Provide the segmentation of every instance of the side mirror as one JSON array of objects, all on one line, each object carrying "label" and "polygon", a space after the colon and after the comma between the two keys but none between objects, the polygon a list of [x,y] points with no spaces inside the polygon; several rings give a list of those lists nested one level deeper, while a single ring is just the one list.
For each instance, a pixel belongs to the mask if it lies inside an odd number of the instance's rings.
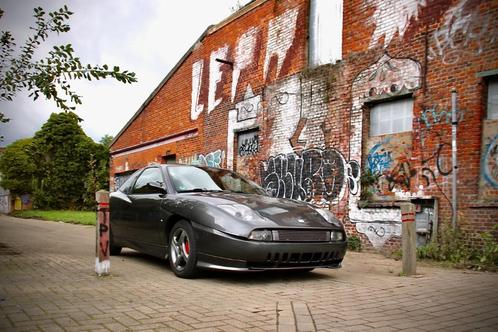
[{"label": "side mirror", "polygon": [[149,187],[150,191],[150,193],[166,194],[166,190],[161,182],[156,181],[152,181],[148,183],[147,182],[147,187]]}]

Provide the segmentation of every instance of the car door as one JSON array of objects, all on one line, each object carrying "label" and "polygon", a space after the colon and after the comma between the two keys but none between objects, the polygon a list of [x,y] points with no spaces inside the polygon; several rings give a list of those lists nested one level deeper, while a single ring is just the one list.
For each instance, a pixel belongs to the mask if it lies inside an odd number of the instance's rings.
[{"label": "car door", "polygon": [[[161,245],[164,246],[162,233],[163,217],[161,211],[161,202],[165,193],[164,179],[160,167],[151,167],[145,169],[136,180],[129,196],[131,203],[130,209],[133,215],[129,223],[129,230],[130,240],[138,247],[137,249],[153,254],[158,250]],[[163,189],[159,190],[158,185]]]}]

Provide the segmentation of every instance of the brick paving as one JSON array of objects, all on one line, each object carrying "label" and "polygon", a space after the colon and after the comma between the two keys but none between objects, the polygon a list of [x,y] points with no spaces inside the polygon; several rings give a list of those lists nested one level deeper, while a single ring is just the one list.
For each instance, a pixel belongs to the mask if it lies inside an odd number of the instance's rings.
[{"label": "brick paving", "polygon": [[164,261],[145,256],[131,250],[125,250],[122,256],[111,258],[111,277],[97,277],[94,272],[94,227],[42,221],[17,219],[0,214],[0,331],[263,331],[463,331],[498,331],[498,274],[418,266],[418,277],[399,277],[401,263],[377,255],[364,253],[348,253],[342,270],[317,269],[309,274],[283,272],[273,273],[236,273],[206,272],[199,279],[187,280],[176,278]]}]

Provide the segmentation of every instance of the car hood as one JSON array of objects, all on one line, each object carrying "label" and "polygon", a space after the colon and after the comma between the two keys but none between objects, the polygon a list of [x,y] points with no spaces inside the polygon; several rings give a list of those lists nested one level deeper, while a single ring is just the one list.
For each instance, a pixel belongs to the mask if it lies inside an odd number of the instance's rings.
[{"label": "car hood", "polygon": [[[210,192],[208,193],[198,193],[178,194],[184,202],[189,206],[196,206],[191,215],[192,219],[206,226],[211,227],[227,233],[243,236],[247,236],[253,229],[262,228],[298,228],[331,229],[343,229],[340,225],[335,225],[328,222],[312,207],[306,203],[298,201],[253,194],[245,194],[221,192]],[[241,204],[250,208],[262,217],[249,221],[239,219],[227,213],[218,206],[223,205],[232,205],[235,204]]]}]

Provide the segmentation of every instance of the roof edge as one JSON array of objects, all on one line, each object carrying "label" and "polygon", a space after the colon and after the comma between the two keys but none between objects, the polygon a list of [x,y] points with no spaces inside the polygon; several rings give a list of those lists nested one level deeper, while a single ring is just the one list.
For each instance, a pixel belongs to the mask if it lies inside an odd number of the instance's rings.
[{"label": "roof edge", "polygon": [[177,70],[185,60],[192,52],[195,48],[198,43],[201,42],[208,33],[209,29],[213,26],[209,26],[194,43],[180,59],[153,91],[149,96],[142,104],[140,107],[125,125],[112,140],[109,146],[111,147],[124,132],[146,107],[160,90]]},{"label": "roof edge", "polygon": [[110,143],[109,147],[112,148],[112,146],[142,112],[167,82],[174,74],[193,51],[199,43],[201,43],[206,36],[210,35],[233,21],[249,12],[260,5],[268,1],[269,0],[253,0],[237,11],[217,24],[208,26],[198,39],[193,44],[169,72],[142,104],[139,108],[113,139]]}]

